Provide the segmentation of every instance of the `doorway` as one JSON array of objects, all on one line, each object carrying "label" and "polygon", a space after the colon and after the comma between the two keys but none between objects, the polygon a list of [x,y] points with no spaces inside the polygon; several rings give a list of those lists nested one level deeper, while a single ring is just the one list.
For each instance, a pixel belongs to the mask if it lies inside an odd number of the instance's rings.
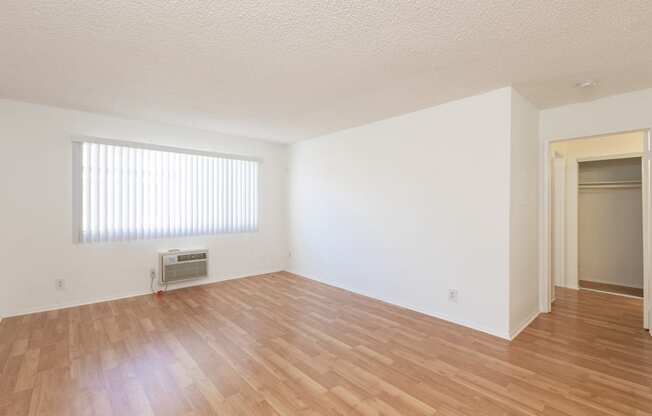
[{"label": "doorway", "polygon": [[547,164],[548,180],[546,188],[548,199],[546,214],[547,222],[547,245],[548,251],[547,284],[550,306],[554,302],[556,289],[605,292],[617,295],[642,298],[641,305],[644,327],[648,328],[647,303],[647,236],[645,232],[647,224],[647,200],[648,174],[646,152],[648,131],[638,131],[619,134],[564,140],[552,141],[547,149]]}]

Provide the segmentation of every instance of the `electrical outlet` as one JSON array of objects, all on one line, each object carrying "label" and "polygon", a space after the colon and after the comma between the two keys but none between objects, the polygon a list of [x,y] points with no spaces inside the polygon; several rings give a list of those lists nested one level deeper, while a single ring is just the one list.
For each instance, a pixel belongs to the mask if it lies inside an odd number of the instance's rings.
[{"label": "electrical outlet", "polygon": [[150,268],[150,277],[153,281],[156,277],[156,271],[153,267],[151,270]]},{"label": "electrical outlet", "polygon": [[55,279],[55,288],[60,291],[65,289],[65,280],[63,279]]},{"label": "electrical outlet", "polygon": [[449,289],[448,296],[449,301],[452,302],[457,303],[458,301],[458,290],[456,289]]}]

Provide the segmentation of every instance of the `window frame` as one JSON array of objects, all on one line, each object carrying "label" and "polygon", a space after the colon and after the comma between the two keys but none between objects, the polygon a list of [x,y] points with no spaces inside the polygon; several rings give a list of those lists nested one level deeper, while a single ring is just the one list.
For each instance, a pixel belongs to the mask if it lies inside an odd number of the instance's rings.
[{"label": "window frame", "polygon": [[72,156],[72,239],[74,244],[88,244],[82,241],[83,190],[82,181],[82,143],[91,143],[127,147],[138,149],[212,157],[242,161],[249,161],[258,163],[256,196],[257,196],[256,228],[252,230],[230,233],[200,234],[149,239],[113,240],[102,242],[96,242],[92,244],[105,243],[120,243],[153,240],[163,240],[225,235],[226,234],[241,234],[256,233],[260,231],[261,215],[263,211],[262,184],[262,173],[263,159],[258,157],[217,152],[197,149],[181,148],[150,143],[110,139],[91,136],[74,136],[71,138]]}]

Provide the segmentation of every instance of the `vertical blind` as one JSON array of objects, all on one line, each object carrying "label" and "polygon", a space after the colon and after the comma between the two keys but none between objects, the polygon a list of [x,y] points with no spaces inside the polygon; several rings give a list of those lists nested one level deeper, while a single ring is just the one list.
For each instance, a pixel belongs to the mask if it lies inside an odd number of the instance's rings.
[{"label": "vertical blind", "polygon": [[76,143],[77,183],[78,211],[76,220],[80,242],[96,242],[160,238],[227,233],[256,231],[258,227],[258,161],[208,155],[90,142]]}]

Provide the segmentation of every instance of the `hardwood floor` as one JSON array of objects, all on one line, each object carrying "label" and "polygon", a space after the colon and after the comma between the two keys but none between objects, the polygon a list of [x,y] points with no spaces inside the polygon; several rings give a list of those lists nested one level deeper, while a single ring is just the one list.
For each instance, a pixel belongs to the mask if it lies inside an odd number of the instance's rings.
[{"label": "hardwood floor", "polygon": [[579,285],[581,288],[595,290],[612,293],[638,297],[643,298],[644,293],[643,289],[618,285],[609,284],[603,283],[584,280],[579,280]]},{"label": "hardwood floor", "polygon": [[641,300],[593,292],[558,289],[553,313],[541,316],[512,343],[475,331],[285,273],[277,273],[170,292],[161,297],[146,296],[6,319],[0,322],[0,415],[214,415],[555,415],[652,415],[652,337],[641,328]]}]

